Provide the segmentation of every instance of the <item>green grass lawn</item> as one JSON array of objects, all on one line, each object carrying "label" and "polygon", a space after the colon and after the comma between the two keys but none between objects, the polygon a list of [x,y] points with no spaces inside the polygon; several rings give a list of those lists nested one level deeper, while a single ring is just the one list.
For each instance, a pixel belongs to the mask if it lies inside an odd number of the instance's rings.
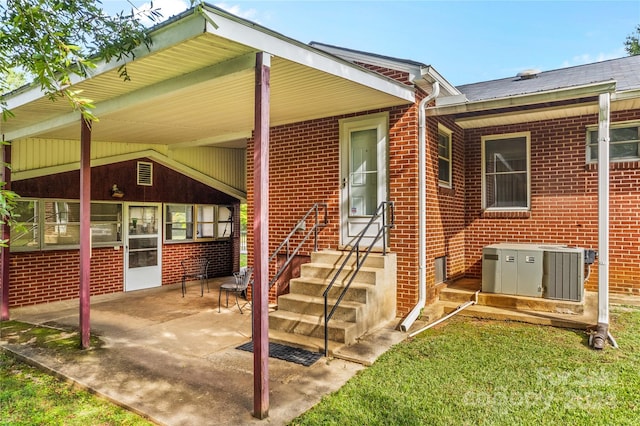
[{"label": "green grass lawn", "polygon": [[[0,350],[0,425],[152,425],[141,417],[92,394],[19,361],[12,356]],[[79,339],[77,333],[63,331],[46,327],[35,327],[28,324],[12,321],[1,322],[0,337],[13,343],[30,342],[35,345],[57,352],[78,351]],[[101,347],[100,340],[92,336],[92,347]]]},{"label": "green grass lawn", "polygon": [[602,352],[588,348],[586,332],[515,323],[478,320],[456,317],[396,346],[384,355],[371,367],[361,372],[337,392],[324,398],[317,406],[293,421],[293,425],[640,425],[640,308],[618,308],[613,312],[611,329],[620,347],[617,351],[609,345]]},{"label": "green grass lawn", "polygon": [[[613,425],[640,425],[640,308],[615,308],[612,313],[611,329],[621,347],[616,350],[609,346],[602,352],[588,348],[586,332],[579,330],[570,330],[516,323],[478,320],[456,317],[392,348],[371,367],[362,371],[337,392],[324,398],[317,406],[293,421],[293,425]],[[0,425],[58,424],[63,425],[140,425],[149,423],[138,416],[26,365],[0,352]],[[76,350],[70,347],[77,344],[77,337],[13,322],[4,322],[3,327],[5,339],[15,333],[17,339],[28,339],[58,351]]]}]

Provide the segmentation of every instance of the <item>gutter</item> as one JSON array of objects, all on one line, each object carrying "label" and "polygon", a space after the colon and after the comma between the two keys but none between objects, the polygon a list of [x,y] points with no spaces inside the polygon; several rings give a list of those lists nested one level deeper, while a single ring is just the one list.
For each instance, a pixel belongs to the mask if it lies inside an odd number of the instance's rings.
[{"label": "gutter", "polygon": [[433,89],[432,93],[423,99],[419,105],[419,200],[418,215],[419,227],[418,231],[419,245],[418,255],[419,259],[418,266],[419,277],[418,296],[418,301],[417,303],[400,325],[400,330],[406,332],[419,316],[426,303],[426,200],[426,107],[429,102],[438,97],[440,90],[439,81],[433,82]]},{"label": "gutter", "polygon": [[616,85],[616,80],[608,80],[606,81],[589,84],[518,95],[513,95],[500,98],[447,104],[430,108],[429,115],[444,115],[477,112],[486,112],[495,109],[507,108],[560,101],[578,98],[593,97],[597,97],[602,93],[615,91]]}]

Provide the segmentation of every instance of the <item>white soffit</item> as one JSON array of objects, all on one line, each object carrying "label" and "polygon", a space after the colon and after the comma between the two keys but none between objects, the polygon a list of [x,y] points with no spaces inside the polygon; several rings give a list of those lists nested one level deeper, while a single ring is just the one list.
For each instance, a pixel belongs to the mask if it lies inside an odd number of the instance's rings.
[{"label": "white soffit", "polygon": [[[538,109],[530,111],[522,111],[491,115],[484,115],[480,116],[456,119],[456,123],[463,129],[477,128],[493,126],[516,124],[530,122],[572,117],[591,114],[597,114],[599,110],[598,101],[577,105],[571,105],[559,107],[553,107]],[[640,97],[626,98],[620,100],[612,101],[611,106],[611,111],[618,111],[634,109],[640,109]]]},{"label": "white soffit", "polygon": [[[100,121],[93,125],[92,139],[117,142],[200,145],[199,141],[210,139],[221,141],[251,132],[253,128],[255,72],[255,52],[264,51],[273,55],[271,70],[271,126],[343,114],[407,104],[414,101],[413,89],[352,65],[282,36],[236,18],[207,11],[216,28],[200,15],[187,15],[161,30],[163,49],[155,43],[152,52],[140,55],[126,66],[132,81],[124,82],[118,75],[116,66],[100,65],[107,71],[76,83],[74,88],[93,101]],[[80,134],[79,113],[71,111],[67,100],[52,102],[45,96],[30,100],[21,93],[12,98],[14,117],[1,126],[6,140],[30,137],[61,139],[78,139]],[[172,30],[179,31],[179,36],[171,37]]]}]

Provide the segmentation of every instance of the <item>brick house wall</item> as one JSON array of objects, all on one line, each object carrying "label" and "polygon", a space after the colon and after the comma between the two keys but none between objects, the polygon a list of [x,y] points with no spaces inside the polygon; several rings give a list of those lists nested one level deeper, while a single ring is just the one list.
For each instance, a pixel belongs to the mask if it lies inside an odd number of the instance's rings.
[{"label": "brick house wall", "polygon": [[[427,187],[428,191],[427,202],[427,266],[433,268],[433,263],[438,257],[446,256],[446,280],[453,280],[464,276],[466,272],[465,253],[465,158],[464,131],[450,119],[445,117],[427,118],[428,151],[427,162]],[[452,188],[447,188],[439,185],[438,174],[438,124],[442,125],[452,132]],[[427,303],[434,301],[436,295],[432,293],[428,285]]]},{"label": "brick house wall", "polygon": [[[233,205],[234,211],[233,235],[231,239],[198,243],[183,243],[163,244],[162,263],[162,285],[180,283],[183,271],[180,262],[184,257],[205,256],[212,260],[209,270],[210,277],[228,276],[239,269],[240,245],[239,201],[235,199],[159,164],[154,162],[154,177],[156,185],[139,189],[135,183],[136,160],[92,168],[92,200],[112,200],[108,189],[112,183],[113,176],[117,176],[119,187],[127,188],[125,201],[134,202],[138,199],[156,202],[218,204]],[[9,273],[9,307],[16,307],[79,298],[79,249],[71,250],[47,250],[35,252],[15,252],[10,254]],[[92,249],[90,291],[92,296],[124,291],[124,249],[98,248]],[[13,189],[24,197],[74,199],[79,198],[79,171],[75,171],[13,182]]]},{"label": "brick house wall", "polygon": [[[541,243],[557,243],[580,247],[598,249],[598,217],[597,164],[586,164],[586,127],[598,124],[597,114],[582,116],[469,130],[465,131],[466,159],[466,267],[468,276],[481,277],[481,250],[485,245],[502,242]],[[483,212],[481,208],[481,136],[531,131],[531,210],[525,213],[503,213]],[[610,293],[640,295],[640,208],[640,164],[636,162],[611,163],[610,175]],[[615,111],[611,113],[611,123],[640,119],[640,110],[630,111]],[[586,284],[586,290],[597,290],[597,262],[592,267],[590,278]]]},{"label": "brick house wall", "polygon": [[[10,306],[14,307],[79,298],[79,250],[58,250],[11,254],[9,265],[10,271],[9,277],[10,283]],[[94,248],[92,252],[91,265],[91,296],[122,291],[123,287],[123,251],[110,248]]]},{"label": "brick house wall", "polygon": [[[270,176],[269,249],[271,254],[315,202],[324,202],[328,204],[329,225],[320,233],[319,250],[338,247],[340,236],[340,209],[339,119],[344,118],[340,116],[275,127],[270,130]],[[389,199],[395,203],[395,227],[391,230],[390,249],[397,253],[398,264],[397,289],[397,312],[399,316],[406,315],[418,300],[418,118],[417,104],[389,109]],[[455,132],[453,137],[454,167],[454,188],[443,194],[439,194],[437,162],[438,155],[437,138],[437,122],[430,119],[427,139],[428,153],[427,187],[428,242],[426,267],[427,273],[428,302],[434,301],[434,258],[447,254],[449,275],[458,276],[464,273],[464,154],[462,132],[452,122],[446,123]],[[248,205],[253,206],[253,140],[248,143]],[[313,246],[307,243],[300,254],[307,255],[311,253]],[[253,211],[248,208],[248,224],[253,223]],[[248,231],[249,245],[253,239],[253,231],[250,225]],[[275,302],[275,292],[272,288],[269,301]],[[250,247],[248,262],[253,264],[253,255]],[[275,265],[270,265],[271,277],[275,272]],[[291,243],[294,248],[299,240]]]},{"label": "brick house wall", "polygon": [[[10,260],[10,306],[15,307],[73,299],[79,296],[79,250],[57,250],[25,253],[12,253]],[[186,244],[163,244],[162,285],[179,284],[183,273],[180,261],[184,258],[194,256],[205,256],[212,260],[209,270],[209,277],[230,276],[233,271],[232,246],[239,246],[239,237],[231,240]],[[92,251],[90,292],[92,296],[124,291],[124,261],[122,248],[115,250],[111,248],[94,248]],[[235,264],[235,271],[240,268]]]}]

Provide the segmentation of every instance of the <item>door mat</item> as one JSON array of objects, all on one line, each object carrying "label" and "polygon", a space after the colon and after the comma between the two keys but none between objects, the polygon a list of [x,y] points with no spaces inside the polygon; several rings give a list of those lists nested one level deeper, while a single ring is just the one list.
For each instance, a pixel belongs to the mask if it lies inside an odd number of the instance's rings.
[{"label": "door mat", "polygon": [[[269,343],[269,356],[275,358],[303,365],[304,366],[310,366],[323,356],[323,353],[313,352],[299,348],[292,347],[276,343]],[[235,348],[244,351],[253,352],[253,342],[251,341]]]}]

